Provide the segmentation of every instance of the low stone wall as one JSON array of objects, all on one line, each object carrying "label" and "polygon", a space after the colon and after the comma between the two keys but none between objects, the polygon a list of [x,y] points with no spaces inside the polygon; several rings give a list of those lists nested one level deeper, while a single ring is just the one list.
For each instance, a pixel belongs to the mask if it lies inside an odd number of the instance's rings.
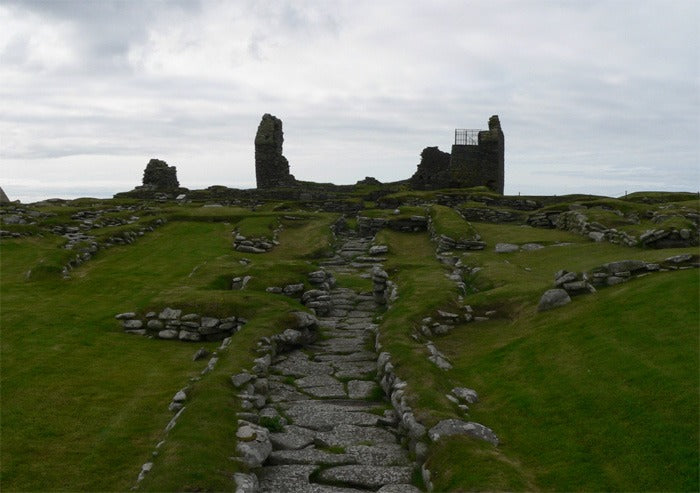
[{"label": "low stone wall", "polygon": [[431,240],[437,244],[436,250],[438,254],[448,251],[457,250],[482,250],[486,247],[486,243],[482,241],[480,236],[476,232],[472,238],[466,239],[465,238],[455,239],[444,234],[438,234],[435,230],[433,222],[430,217],[428,220],[428,230]]},{"label": "low stone wall", "polygon": [[193,313],[183,314],[181,309],[164,308],[160,313],[150,312],[140,317],[134,312],[127,312],[116,315],[115,318],[121,321],[122,326],[127,333],[169,340],[175,339],[188,342],[209,341],[220,341],[236,333],[248,321],[244,318],[233,316],[220,319],[215,317],[203,316]]},{"label": "low stone wall", "polygon": [[[296,322],[296,327],[287,329],[283,332],[272,337],[264,337],[257,343],[257,352],[262,355],[254,360],[252,369],[231,376],[232,385],[236,389],[243,411],[238,413],[239,427],[237,434],[238,441],[236,449],[236,459],[250,468],[261,467],[272,451],[268,428],[259,425],[262,419],[278,419],[283,422],[285,421],[273,407],[266,407],[268,402],[268,383],[269,369],[275,357],[291,350],[314,342],[318,336],[318,320],[313,316],[304,312],[293,312]],[[249,483],[257,486],[257,477],[253,474],[237,474],[235,479],[238,486]],[[256,491],[253,489],[245,491]]]},{"label": "low stone wall", "polygon": [[635,278],[643,277],[655,272],[666,272],[674,270],[682,270],[700,267],[698,255],[690,254],[682,254],[666,258],[662,263],[651,263],[639,260],[624,260],[607,263],[583,273],[560,270],[555,275],[555,288],[548,290],[542,295],[538,307],[539,312],[566,305],[571,302],[571,297],[583,294],[596,292],[596,288],[600,288],[619,284]]},{"label": "low stone wall", "polygon": [[[605,241],[615,244],[630,246],[640,246],[652,248],[664,248],[694,246],[700,243],[700,231],[697,227],[697,222],[694,230],[689,228],[652,229],[645,232],[638,237],[619,230],[615,228],[608,228],[598,222],[590,221],[584,213],[578,210],[570,211],[551,211],[532,214],[527,219],[527,224],[536,227],[554,228],[571,231],[587,237],[593,241],[600,242]],[[687,218],[696,221],[696,215],[690,214]]]},{"label": "low stone wall", "polygon": [[471,207],[464,207],[459,209],[459,211],[467,221],[472,221],[494,223],[503,223],[520,222],[525,220],[525,215],[521,213],[517,213],[510,211],[498,209]]},{"label": "low stone wall", "polygon": [[73,250],[81,243],[87,243],[78,252],[62,269],[62,275],[64,279],[70,278],[70,271],[76,267],[91,259],[99,250],[109,248],[114,246],[130,244],[146,234],[165,224],[166,220],[163,218],[157,218],[148,225],[133,229],[120,232],[112,236],[101,242],[97,242],[94,236],[87,235],[76,228],[64,227],[67,232],[62,235],[69,241],[65,246],[66,249]]},{"label": "low stone wall", "polygon": [[239,234],[237,230],[233,231],[232,236],[234,237],[233,248],[237,251],[245,253],[254,253],[256,254],[269,252],[271,250],[279,243],[277,239],[280,231],[283,229],[281,225],[273,231],[273,237],[272,239],[264,237],[247,237]]},{"label": "low stone wall", "polygon": [[408,232],[427,231],[428,220],[426,216],[415,215],[408,218],[373,218],[357,215],[358,232],[363,236],[367,237],[376,235],[381,229],[386,228],[397,231]]}]

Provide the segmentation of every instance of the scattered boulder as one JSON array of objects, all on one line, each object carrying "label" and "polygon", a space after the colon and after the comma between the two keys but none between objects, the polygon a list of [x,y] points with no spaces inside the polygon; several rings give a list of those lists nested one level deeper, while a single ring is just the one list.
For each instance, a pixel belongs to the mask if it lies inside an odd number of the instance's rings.
[{"label": "scattered boulder", "polygon": [[538,305],[538,311],[543,311],[566,305],[572,301],[566,290],[559,288],[556,289],[550,289],[543,294]]},{"label": "scattered boulder", "polygon": [[451,390],[451,393],[458,399],[465,402],[470,404],[477,403],[479,400],[477,392],[473,389],[461,387],[456,387]]},{"label": "scattered boulder", "polygon": [[457,419],[447,419],[440,422],[428,431],[428,435],[433,442],[437,441],[444,436],[461,435],[468,435],[478,439],[486,441],[495,446],[499,445],[499,440],[495,433],[489,428],[479,423],[473,422],[467,422]]},{"label": "scattered boulder", "polygon": [[244,473],[234,473],[234,480],[236,484],[236,493],[258,493],[259,489],[259,483],[258,479],[256,475],[252,473],[248,474]]},{"label": "scattered boulder", "polygon": [[269,431],[265,428],[243,420],[239,420],[239,427],[236,434],[237,438],[237,442],[236,450],[238,454],[238,460],[250,468],[261,467],[272,451],[272,446],[269,436]]},{"label": "scattered boulder", "polygon": [[130,330],[141,329],[143,326],[143,321],[133,319],[123,320],[122,325],[125,330]]},{"label": "scattered boulder", "polygon": [[183,310],[168,308],[170,307],[166,307],[163,311],[160,312],[159,317],[162,320],[173,320],[178,319],[181,315]]},{"label": "scattered boulder", "polygon": [[194,355],[193,357],[193,361],[196,361],[207,358],[210,354],[210,352],[204,348],[200,348]]},{"label": "scattered boulder", "polygon": [[294,296],[303,293],[304,289],[304,285],[303,283],[300,283],[296,284],[291,284],[284,287],[282,291],[287,296]]},{"label": "scattered boulder", "polygon": [[495,252],[498,253],[510,253],[518,251],[521,248],[517,245],[508,243],[499,243],[495,245]]}]

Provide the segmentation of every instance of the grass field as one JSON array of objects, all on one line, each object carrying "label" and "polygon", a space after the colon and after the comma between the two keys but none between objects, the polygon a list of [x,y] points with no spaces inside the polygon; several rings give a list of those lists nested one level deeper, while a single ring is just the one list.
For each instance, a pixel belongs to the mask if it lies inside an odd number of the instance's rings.
[{"label": "grass field", "polygon": [[[235,447],[235,402],[227,380],[231,373],[251,363],[256,340],[279,330],[279,322],[290,308],[300,308],[296,301],[255,292],[214,291],[209,285],[222,271],[235,272],[243,255],[231,250],[231,225],[222,221],[222,210],[216,210],[219,221],[174,221],[130,245],[107,250],[72,272],[72,280],[64,281],[53,268],[42,277],[25,275],[43,265],[56,265],[61,259],[60,240],[36,238],[2,241],[2,485],[4,491],[33,490],[97,491],[130,489],[142,464],[152,459],[150,455],[172,414],[167,408],[172,396],[205,366],[207,361],[194,363],[190,359],[200,345],[214,350],[216,343],[189,344],[153,340],[124,334],[113,317],[117,313],[170,305],[248,317],[252,321],[235,336],[236,342],[221,358],[216,370],[194,386],[192,402],[155,460],[157,465],[143,487],[155,490],[201,489],[232,489],[230,474],[237,466],[228,459]],[[282,279],[303,280],[313,266],[303,260],[329,242],[328,226],[333,217],[325,216],[287,228],[281,235],[282,245],[272,253],[254,258],[249,266],[260,286]]]},{"label": "grass field", "polygon": [[[589,491],[694,491],[698,490],[698,351],[698,271],[694,270],[654,275],[575,299],[572,304],[551,312],[537,313],[535,308],[541,292],[551,287],[557,269],[585,270],[609,261],[630,258],[658,261],[671,255],[696,249],[654,251],[591,243],[566,232],[505,225],[474,224],[490,247],[482,252],[463,254],[463,261],[482,268],[474,282],[486,289],[466,297],[464,303],[498,309],[498,319],[459,326],[448,335],[434,340],[453,363],[454,369],[444,373],[427,361],[425,349],[409,337],[423,316],[434,314],[436,307],[456,307],[456,289],[448,284],[424,236],[382,231],[381,239],[392,247],[388,267],[399,286],[400,298],[384,317],[381,336],[396,359],[399,374],[412,383],[413,401],[426,424],[460,414],[444,396],[454,386],[474,387],[481,395],[481,402],[472,406],[469,418],[493,428],[503,441],[497,449],[466,438],[451,438],[434,446],[429,462],[439,491],[506,490]],[[541,242],[545,249],[499,255],[492,250],[496,242]]]},{"label": "grass field", "polygon": [[[3,491],[126,491],[134,485],[142,463],[153,460],[155,467],[138,489],[145,491],[232,491],[231,475],[239,466],[228,458],[234,454],[237,404],[228,377],[250,366],[258,338],[283,330],[287,311],[303,308],[292,298],[265,293],[265,287],[304,282],[331,247],[330,226],[337,216],[293,209],[294,220],[284,218],[294,207],[270,204],[255,211],[234,207],[161,206],[140,214],[141,222],[164,216],[169,222],[130,245],[108,248],[71,272],[71,280],[61,280],[61,269],[70,253],[60,247],[65,240],[53,235],[4,240],[0,244],[0,365],[0,485]],[[479,269],[465,278],[469,293],[461,299],[427,234],[381,230],[376,241],[389,247],[385,268],[399,288],[399,298],[380,318],[380,338],[400,376],[406,380],[416,414],[428,427],[445,418],[463,417],[493,428],[502,441],[498,447],[459,436],[430,445],[429,463],[437,491],[698,491],[698,419],[700,415],[699,270],[655,274],[574,299],[570,305],[538,314],[536,304],[558,270],[584,271],[609,261],[628,259],[656,261],[698,248],[645,250],[595,242],[566,231],[465,221],[448,207],[432,206],[432,218],[440,230],[457,238],[478,233],[488,246],[483,251],[457,252],[463,264]],[[187,408],[155,458],[151,454],[172,414],[167,408],[172,396],[199,374],[207,361],[193,362],[191,357],[201,345],[212,350],[219,344],[160,341],[125,334],[113,316],[119,312],[156,310],[168,305],[211,315],[240,315],[250,320],[222,353],[215,371],[192,384]],[[433,341],[455,366],[446,373],[428,361],[426,347],[412,337],[421,320],[438,309],[459,310],[463,304],[498,313],[489,321],[459,325],[449,334]],[[258,255],[233,252],[231,231],[268,237],[282,224],[278,245],[269,253]],[[455,386],[474,387],[481,397],[466,417],[444,396]],[[645,196],[624,199],[573,197],[636,212]],[[59,224],[91,201],[87,199],[67,207],[49,206],[47,222]],[[495,243],[540,243],[545,249],[495,254]],[[339,284],[365,291],[372,289],[368,279],[339,274]],[[245,291],[230,291],[231,277],[253,276]],[[391,209],[362,212],[369,217],[395,217]],[[421,207],[402,207],[401,217],[427,212]],[[428,200],[437,192],[409,193],[408,197]],[[675,203],[675,207],[697,208],[697,200]]]}]

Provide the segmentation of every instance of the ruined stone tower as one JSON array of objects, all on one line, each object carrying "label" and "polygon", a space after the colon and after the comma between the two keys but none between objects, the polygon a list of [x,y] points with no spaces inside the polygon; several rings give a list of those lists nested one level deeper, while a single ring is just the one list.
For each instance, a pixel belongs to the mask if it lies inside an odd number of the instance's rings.
[{"label": "ruined stone tower", "polygon": [[494,115],[489,120],[489,130],[475,131],[460,129],[455,130],[455,143],[452,147],[450,163],[450,176],[451,186],[463,186],[467,187],[484,185],[496,192],[502,194],[504,189],[504,137],[498,116]]},{"label": "ruined stone tower", "polygon": [[289,173],[289,165],[287,160],[282,154],[283,140],[282,121],[274,116],[266,113],[260,122],[255,139],[255,153],[256,181],[258,189],[265,189],[290,186],[295,183],[294,176]]},{"label": "ruined stone tower", "polygon": [[436,147],[429,147],[424,149],[421,155],[421,161],[416,172],[410,180],[413,188],[423,190],[445,188],[460,188],[480,186],[486,186],[498,193],[502,194],[504,190],[504,137],[498,116],[494,115],[489,120],[489,130],[455,129],[455,139],[451,154],[442,152]]},{"label": "ruined stone tower", "polygon": [[176,166],[170,166],[164,161],[157,159],[151,159],[148,163],[144,171],[143,180],[143,187],[152,190],[169,190],[178,189],[179,185],[176,173]]}]

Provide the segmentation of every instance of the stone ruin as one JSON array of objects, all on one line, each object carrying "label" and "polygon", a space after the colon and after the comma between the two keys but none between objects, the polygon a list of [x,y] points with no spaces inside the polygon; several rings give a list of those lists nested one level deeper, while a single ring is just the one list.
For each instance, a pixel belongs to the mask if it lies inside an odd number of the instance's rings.
[{"label": "stone ruin", "polygon": [[426,147],[421,153],[421,161],[415,173],[410,180],[412,187],[418,189],[428,189],[445,188],[441,185],[448,180],[448,172],[450,165],[450,154],[439,150],[439,147]]},{"label": "stone ruin", "polygon": [[282,121],[271,114],[265,114],[260,122],[255,139],[255,160],[257,189],[265,189],[292,186],[296,183],[294,176],[290,174],[288,160],[282,155],[283,139]]},{"label": "stone ruin", "polygon": [[151,159],[148,163],[144,171],[142,188],[152,190],[174,190],[179,188],[179,183],[176,174],[176,166],[170,166],[164,161],[157,159]]},{"label": "stone ruin", "polygon": [[[414,175],[407,181],[414,190],[430,190],[448,188],[466,188],[484,186],[499,194],[504,194],[504,137],[498,116],[494,114],[488,121],[489,130],[455,129],[455,142],[450,153],[443,152],[437,147],[426,147],[421,154],[421,161]],[[257,189],[269,189],[310,185],[295,180],[289,171],[289,163],[282,153],[283,140],[282,121],[271,114],[265,114],[260,122],[255,139],[255,161]],[[371,177],[363,179],[356,185],[382,185],[379,181]]]},{"label": "stone ruin", "polygon": [[5,203],[10,203],[10,201],[8,197],[5,193],[1,186],[0,188],[0,204]]},{"label": "stone ruin", "polygon": [[459,129],[455,130],[455,140],[451,154],[440,151],[437,147],[426,147],[421,154],[421,162],[418,166],[416,173],[410,178],[409,182],[414,189],[423,190],[446,188],[463,188],[481,186],[486,186],[495,192],[503,195],[504,185],[504,137],[498,116],[494,115],[489,120],[489,130],[479,130]]}]

